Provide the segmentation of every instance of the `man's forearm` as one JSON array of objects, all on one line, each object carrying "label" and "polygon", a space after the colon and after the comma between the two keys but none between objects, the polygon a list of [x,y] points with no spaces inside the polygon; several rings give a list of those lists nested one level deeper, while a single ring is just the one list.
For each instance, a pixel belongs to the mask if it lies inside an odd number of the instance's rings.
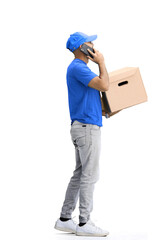
[{"label": "man's forearm", "polygon": [[99,67],[99,71],[100,73],[99,78],[103,80],[102,81],[104,82],[104,86],[105,84],[108,90],[109,88],[109,76],[106,68],[105,63],[103,60],[102,62],[98,63]]},{"label": "man's forearm", "polygon": [[[92,87],[97,89],[96,87],[98,87],[100,89],[104,89],[104,91],[107,91],[109,88],[109,77],[108,73],[106,69],[104,58],[102,54],[97,50],[94,47],[94,53],[89,50],[91,49],[87,49],[89,52],[93,57],[92,59],[90,56],[87,56],[89,59],[98,64],[99,68],[99,77],[96,78],[98,82],[98,83],[95,84],[95,82],[92,86]],[[93,86],[94,84],[94,87]]]}]

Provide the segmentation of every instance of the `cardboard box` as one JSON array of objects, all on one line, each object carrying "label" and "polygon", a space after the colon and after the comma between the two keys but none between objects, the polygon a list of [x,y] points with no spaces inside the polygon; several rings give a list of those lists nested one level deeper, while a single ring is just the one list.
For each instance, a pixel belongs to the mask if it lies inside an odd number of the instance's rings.
[{"label": "cardboard box", "polygon": [[135,67],[127,67],[109,73],[109,78],[110,86],[108,91],[102,93],[101,99],[102,103],[102,115],[103,115],[107,113],[108,118],[109,117],[117,113],[121,110],[147,101],[147,96],[143,83],[140,73],[139,68]]}]

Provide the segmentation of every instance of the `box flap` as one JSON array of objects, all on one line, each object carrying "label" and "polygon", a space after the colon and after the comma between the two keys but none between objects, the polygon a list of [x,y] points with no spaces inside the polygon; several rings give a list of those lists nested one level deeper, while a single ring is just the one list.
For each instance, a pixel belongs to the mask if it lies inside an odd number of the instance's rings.
[{"label": "box flap", "polygon": [[111,82],[115,82],[120,80],[123,79],[127,78],[135,74],[138,69],[138,67],[126,67],[118,70],[116,70],[112,72],[108,73],[109,77],[109,81]]}]

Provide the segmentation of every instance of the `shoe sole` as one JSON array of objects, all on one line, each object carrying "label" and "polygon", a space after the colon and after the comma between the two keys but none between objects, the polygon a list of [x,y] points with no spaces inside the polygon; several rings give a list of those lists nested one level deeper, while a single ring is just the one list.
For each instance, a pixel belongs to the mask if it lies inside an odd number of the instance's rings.
[{"label": "shoe sole", "polygon": [[65,228],[61,228],[56,226],[54,227],[57,231],[58,230],[71,233],[75,234],[76,232],[73,231],[73,230]]},{"label": "shoe sole", "polygon": [[109,233],[107,234],[102,234],[104,235],[100,234],[96,234],[82,233],[76,233],[77,236],[87,236],[100,237],[104,237],[108,235],[109,235]]}]

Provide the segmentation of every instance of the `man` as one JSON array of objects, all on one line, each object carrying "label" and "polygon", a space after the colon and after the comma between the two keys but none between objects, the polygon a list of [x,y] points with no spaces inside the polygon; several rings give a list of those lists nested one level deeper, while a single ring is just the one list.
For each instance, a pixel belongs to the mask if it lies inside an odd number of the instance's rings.
[{"label": "man", "polygon": [[[93,197],[94,185],[97,181],[99,177],[99,161],[101,142],[102,111],[100,96],[99,91],[107,91],[109,88],[109,79],[105,64],[103,55],[93,47],[92,41],[96,39],[98,35],[89,36],[81,32],[77,32],[69,36],[66,47],[76,56],[67,69],[67,78],[68,94],[71,123],[71,135],[72,141],[75,147],[76,165],[73,175],[68,185],[60,217],[55,224],[55,228],[59,230],[76,233],[76,235],[89,236],[105,236],[109,234],[108,232],[96,227],[90,219],[90,214],[93,207]],[[79,218],[79,226],[71,218],[72,213],[75,209],[78,198],[79,198],[79,209],[80,213]],[[89,59],[99,65],[99,77],[89,69],[87,65]],[[89,49],[88,52],[94,57],[87,56],[80,50],[83,43],[94,49],[94,54]]]}]

